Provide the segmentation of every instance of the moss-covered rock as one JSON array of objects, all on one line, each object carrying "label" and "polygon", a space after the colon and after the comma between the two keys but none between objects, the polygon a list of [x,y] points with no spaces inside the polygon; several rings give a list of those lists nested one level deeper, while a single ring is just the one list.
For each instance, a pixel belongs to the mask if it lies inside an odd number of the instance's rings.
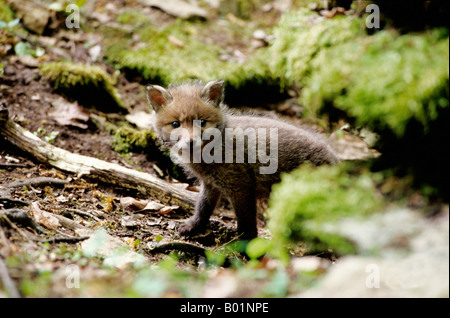
[{"label": "moss-covered rock", "polygon": [[310,73],[311,62],[321,50],[352,40],[356,37],[365,34],[365,29],[362,20],[354,17],[339,17],[332,19],[326,19],[311,11],[305,8],[286,13],[281,19],[278,25],[274,30],[275,39],[268,49],[269,56],[268,63],[274,77],[280,78],[282,82],[288,85],[301,82],[306,75]]},{"label": "moss-covered rock", "polygon": [[449,45],[448,30],[438,29],[418,34],[410,34],[400,35],[393,31],[382,31],[372,36],[364,36],[328,49],[322,50],[313,61],[310,75],[304,82],[301,100],[314,113],[339,113],[357,124],[375,131],[380,137],[375,146],[383,154],[374,163],[374,169],[395,169],[399,175],[412,174],[415,178],[415,185],[422,188],[427,187],[428,194],[439,195],[448,201],[448,161],[450,160],[448,147],[449,139],[448,117],[449,113]]},{"label": "moss-covered rock", "polygon": [[152,130],[137,130],[130,127],[125,126],[117,129],[114,133],[113,143],[113,147],[115,151],[123,153],[127,153],[133,151],[141,151],[144,149],[156,149],[160,146],[158,139],[155,135]]},{"label": "moss-covered rock", "polygon": [[108,59],[120,67],[129,70],[135,71],[148,81],[152,81],[167,85],[174,82],[178,82],[189,79],[196,79],[207,80],[220,77],[223,70],[228,67],[227,64],[219,59],[220,53],[220,48],[211,43],[207,45],[196,39],[191,32],[195,32],[195,28],[187,22],[181,20],[161,30],[151,26],[147,26],[137,31],[141,38],[142,42],[147,44],[143,47],[135,49],[131,49],[124,43],[112,44],[105,53]]},{"label": "moss-covered rock", "polygon": [[380,136],[375,146],[383,155],[375,162],[374,169],[394,169],[401,175],[411,174],[416,176],[416,186],[436,188],[435,192],[448,200],[448,181],[444,176],[448,175],[448,146],[448,128],[449,92],[449,44],[448,29],[440,28],[413,34],[400,34],[394,30],[383,30],[369,36],[363,19],[344,16],[327,19],[305,9],[286,12],[275,29],[275,39],[265,52],[269,67],[268,77],[277,78],[280,84],[288,86],[294,84],[300,88],[300,101],[306,112],[315,117],[325,115],[333,120],[343,118],[359,126],[370,129]]},{"label": "moss-covered rock", "polygon": [[364,216],[374,212],[382,206],[383,199],[376,189],[374,180],[379,180],[380,176],[360,169],[356,169],[353,165],[347,165],[314,167],[304,165],[291,173],[282,175],[282,182],[274,186],[269,203],[269,222],[268,226],[273,235],[271,249],[273,254],[282,258],[287,258],[285,246],[291,243],[303,242],[310,253],[327,251],[331,249],[338,254],[356,253],[356,246],[345,237],[327,232],[323,227],[325,224],[345,218]]},{"label": "moss-covered rock", "polygon": [[321,50],[312,63],[311,74],[305,83],[302,99],[315,113],[329,104],[345,112],[351,117],[356,119],[357,124],[378,131],[389,128],[399,139],[404,136],[407,124],[413,118],[421,123],[426,130],[431,122],[437,118],[439,108],[448,108],[449,60],[449,37],[441,38],[439,31],[416,35],[407,35],[399,36],[395,31],[384,31],[371,36],[359,38],[328,49]]},{"label": "moss-covered rock", "polygon": [[83,104],[90,105],[94,105],[106,111],[111,111],[126,110],[125,105],[115,87],[113,78],[99,66],[86,65],[86,64],[63,61],[64,62],[50,62],[41,64],[39,68],[44,77],[47,78],[55,90],[60,92],[72,99],[77,100]]},{"label": "moss-covered rock", "polygon": [[4,0],[0,0],[0,21],[8,22],[14,19],[14,13]]},{"label": "moss-covered rock", "polygon": [[[244,63],[239,63],[230,57],[228,41],[235,41],[238,37],[242,43],[250,42],[253,31],[231,24],[225,27],[220,27],[216,24],[205,22],[192,22],[177,20],[163,28],[154,27],[150,21],[142,22],[140,28],[135,28],[134,35],[139,38],[138,44],[125,32],[104,28],[105,37],[108,44],[104,54],[109,61],[128,74],[137,75],[142,78],[144,83],[158,83],[165,86],[171,84],[193,79],[199,79],[206,82],[218,78],[224,80],[227,86],[227,98],[231,99],[231,104],[247,104],[260,97],[264,100],[270,100],[270,94],[279,96],[280,86],[278,79],[273,77],[268,64],[270,57],[266,48],[255,50]],[[127,21],[128,15],[120,16],[120,21]],[[118,37],[122,37],[122,41],[116,41]],[[270,87],[271,90],[260,89]],[[237,45],[233,42],[229,45]],[[247,94],[242,94],[243,90]]]}]

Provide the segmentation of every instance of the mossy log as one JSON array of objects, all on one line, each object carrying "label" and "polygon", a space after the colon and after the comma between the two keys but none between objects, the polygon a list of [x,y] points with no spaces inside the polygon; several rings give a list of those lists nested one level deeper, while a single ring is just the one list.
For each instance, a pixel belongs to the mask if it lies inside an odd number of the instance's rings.
[{"label": "mossy log", "polygon": [[141,172],[91,157],[75,154],[47,143],[8,118],[8,113],[5,107],[0,105],[0,134],[8,141],[41,162],[52,166],[63,171],[77,174],[79,176],[86,176],[106,183],[128,188],[135,189],[144,194],[161,201],[162,203],[170,205],[178,205],[182,208],[188,211],[192,210],[196,200],[197,194],[180,188],[172,184],[147,173]]},{"label": "mossy log", "polygon": [[124,111],[129,112],[126,106],[117,90],[114,86],[116,80],[111,77],[103,68],[97,65],[89,65],[81,63],[76,63],[64,61],[62,62],[50,62],[39,64],[40,71],[53,87],[57,91],[72,99],[78,100],[82,104],[93,105],[107,112]]}]

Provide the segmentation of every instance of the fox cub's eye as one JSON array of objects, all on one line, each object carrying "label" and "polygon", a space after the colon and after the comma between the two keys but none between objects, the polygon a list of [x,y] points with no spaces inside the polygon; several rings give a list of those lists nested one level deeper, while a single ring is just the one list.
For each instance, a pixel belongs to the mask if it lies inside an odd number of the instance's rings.
[{"label": "fox cub's eye", "polygon": [[202,119],[201,118],[200,123],[201,127],[205,127],[207,122],[206,120]]},{"label": "fox cub's eye", "polygon": [[181,125],[179,121],[173,121],[171,124],[172,128],[173,128],[175,129],[180,127]]}]

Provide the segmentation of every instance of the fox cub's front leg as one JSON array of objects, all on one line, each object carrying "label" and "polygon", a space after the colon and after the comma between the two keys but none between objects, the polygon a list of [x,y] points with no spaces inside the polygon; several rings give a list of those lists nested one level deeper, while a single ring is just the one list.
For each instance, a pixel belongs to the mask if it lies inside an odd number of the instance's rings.
[{"label": "fox cub's front leg", "polygon": [[212,214],[220,197],[220,191],[213,187],[212,186],[203,184],[201,190],[199,197],[196,203],[195,210],[195,214],[187,221],[179,227],[179,234],[186,236],[191,236],[198,233],[205,231],[207,225],[210,217]]}]

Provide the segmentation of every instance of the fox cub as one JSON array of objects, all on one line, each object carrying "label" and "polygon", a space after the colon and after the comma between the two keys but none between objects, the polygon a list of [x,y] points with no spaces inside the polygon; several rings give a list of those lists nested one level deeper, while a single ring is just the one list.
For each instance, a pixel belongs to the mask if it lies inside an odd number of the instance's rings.
[{"label": "fox cub", "polygon": [[237,216],[238,232],[243,239],[251,239],[257,236],[256,209],[256,200],[268,198],[272,184],[279,182],[281,173],[291,171],[303,162],[309,162],[314,165],[333,164],[338,162],[337,156],[327,143],[319,136],[311,132],[279,120],[254,115],[238,114],[231,112],[224,103],[224,81],[216,80],[205,84],[198,82],[171,86],[167,89],[156,85],[148,85],[147,90],[147,99],[154,110],[153,127],[161,139],[171,150],[172,158],[184,167],[187,173],[196,177],[201,183],[200,194],[195,207],[195,214],[178,229],[180,234],[188,236],[204,231],[221,195],[229,198]]}]

